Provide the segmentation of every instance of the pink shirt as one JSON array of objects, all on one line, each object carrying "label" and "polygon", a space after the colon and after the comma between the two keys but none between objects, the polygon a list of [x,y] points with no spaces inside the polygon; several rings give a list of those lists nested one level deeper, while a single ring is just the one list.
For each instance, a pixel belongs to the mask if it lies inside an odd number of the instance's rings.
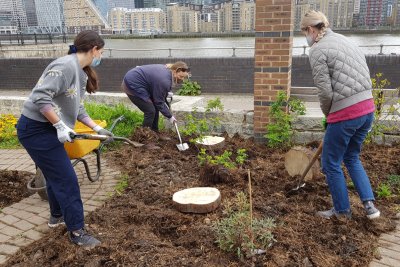
[{"label": "pink shirt", "polygon": [[329,114],[327,118],[327,123],[334,123],[342,121],[354,119],[363,116],[372,112],[375,111],[375,107],[373,98],[371,98],[358,103],[338,111]]}]

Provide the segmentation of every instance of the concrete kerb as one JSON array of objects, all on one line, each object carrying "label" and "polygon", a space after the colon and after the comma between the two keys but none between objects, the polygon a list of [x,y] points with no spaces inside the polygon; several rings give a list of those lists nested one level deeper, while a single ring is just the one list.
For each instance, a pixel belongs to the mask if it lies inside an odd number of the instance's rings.
[{"label": "concrete kerb", "polygon": [[[6,263],[9,257],[19,251],[22,247],[26,246],[39,239],[49,230],[47,224],[49,216],[49,210],[48,203],[44,201],[36,194],[29,197],[2,209],[0,216],[0,264]],[[103,172],[99,180],[93,183],[88,180],[83,165],[79,164],[75,166],[82,192],[93,188],[94,192],[86,197],[82,195],[82,200],[84,204],[85,216],[89,211],[93,211],[100,207],[107,197],[98,197],[108,195],[108,193],[114,191],[114,187],[106,186],[102,186],[112,183],[116,184],[121,175],[120,172],[110,167],[106,160],[102,160],[102,166]],[[31,170],[35,170],[34,165],[25,150],[19,149],[17,150],[0,150],[0,170],[4,170],[9,169],[23,171],[27,170],[24,166],[28,164],[32,167]],[[24,161],[25,165],[13,165],[13,161],[7,164],[3,164],[10,155],[8,152],[12,152],[12,156]],[[91,154],[84,157],[91,166],[96,164],[96,157]],[[23,170],[18,167],[23,166]]]}]

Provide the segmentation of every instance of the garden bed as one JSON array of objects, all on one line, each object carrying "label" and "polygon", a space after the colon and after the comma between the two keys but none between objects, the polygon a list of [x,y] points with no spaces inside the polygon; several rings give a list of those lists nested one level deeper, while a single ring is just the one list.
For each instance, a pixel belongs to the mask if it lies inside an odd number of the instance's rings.
[{"label": "garden bed", "polygon": [[[349,185],[353,215],[352,220],[324,219],[315,216],[315,211],[331,208],[331,201],[329,191],[322,175],[311,182],[295,194],[287,194],[288,190],[296,186],[296,181],[288,176],[284,167],[284,158],[285,150],[273,150],[236,136],[232,138],[227,137],[223,147],[217,147],[214,153],[220,154],[225,150],[235,151],[239,148],[245,149],[249,159],[238,169],[229,172],[200,168],[197,156],[198,150],[192,143],[188,151],[180,152],[176,149],[177,137],[171,134],[172,141],[160,141],[161,149],[148,151],[143,149],[124,146],[116,151],[108,153],[108,160],[128,175],[128,184],[123,194],[116,194],[101,207],[86,218],[89,230],[95,234],[102,242],[100,247],[87,251],[73,245],[68,242],[65,228],[59,228],[46,234],[44,238],[23,249],[11,258],[8,266],[277,266],[366,266],[376,256],[377,240],[380,234],[394,229],[399,198],[394,191],[385,198],[379,198],[375,203],[382,213],[382,217],[374,221],[368,221],[355,190]],[[207,214],[183,214],[173,208],[172,197],[173,193],[185,188],[210,185],[220,189],[223,204],[233,200],[238,192],[248,192],[247,168],[251,170],[253,197],[253,210],[255,218],[273,217],[277,226],[273,229],[274,241],[265,254],[239,259],[235,253],[226,253],[218,248],[212,224],[223,217],[223,205],[214,212]],[[400,146],[390,147],[374,146],[366,146],[361,157],[375,189],[385,181],[387,176],[400,173],[400,163],[397,156],[400,152]],[[151,132],[137,131],[132,140],[146,142],[153,137]],[[210,179],[208,183],[199,179],[199,175],[218,175],[222,178],[218,184],[211,184],[217,179]]]},{"label": "garden bed", "polygon": [[25,198],[33,194],[33,193],[28,191],[27,186],[26,187],[28,181],[33,178],[34,174],[28,172],[22,171],[16,171],[0,170],[0,209],[1,209],[14,203],[16,203]]}]

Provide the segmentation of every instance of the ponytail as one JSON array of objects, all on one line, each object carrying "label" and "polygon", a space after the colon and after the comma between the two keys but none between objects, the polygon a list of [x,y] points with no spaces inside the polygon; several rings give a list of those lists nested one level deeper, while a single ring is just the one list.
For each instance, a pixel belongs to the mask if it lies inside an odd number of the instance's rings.
[{"label": "ponytail", "polygon": [[87,74],[88,78],[88,79],[86,87],[86,91],[90,94],[96,92],[99,88],[99,82],[97,74],[92,67],[88,66],[87,66],[83,68],[83,71]]}]

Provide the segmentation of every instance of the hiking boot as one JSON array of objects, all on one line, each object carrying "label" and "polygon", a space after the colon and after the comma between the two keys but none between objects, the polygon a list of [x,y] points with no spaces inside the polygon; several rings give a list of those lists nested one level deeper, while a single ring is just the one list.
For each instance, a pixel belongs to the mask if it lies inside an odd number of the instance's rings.
[{"label": "hiking boot", "polygon": [[68,234],[71,241],[73,243],[80,246],[87,248],[92,248],[102,243],[87,232],[85,229],[79,229],[81,230],[73,231],[69,232]]},{"label": "hiking boot", "polygon": [[49,227],[52,228],[56,227],[60,225],[65,225],[64,219],[63,216],[57,217],[55,217],[51,215],[50,216],[48,224]]},{"label": "hiking boot", "polygon": [[371,219],[375,219],[379,217],[380,217],[380,211],[376,208],[375,207],[372,201],[367,201],[363,202],[363,203],[367,216],[367,218],[373,220]]},{"label": "hiking boot", "polygon": [[350,211],[343,213],[338,213],[333,207],[332,209],[324,211],[319,211],[318,210],[317,215],[324,218],[329,219],[334,216],[337,218],[344,218],[351,219],[351,213]]}]

